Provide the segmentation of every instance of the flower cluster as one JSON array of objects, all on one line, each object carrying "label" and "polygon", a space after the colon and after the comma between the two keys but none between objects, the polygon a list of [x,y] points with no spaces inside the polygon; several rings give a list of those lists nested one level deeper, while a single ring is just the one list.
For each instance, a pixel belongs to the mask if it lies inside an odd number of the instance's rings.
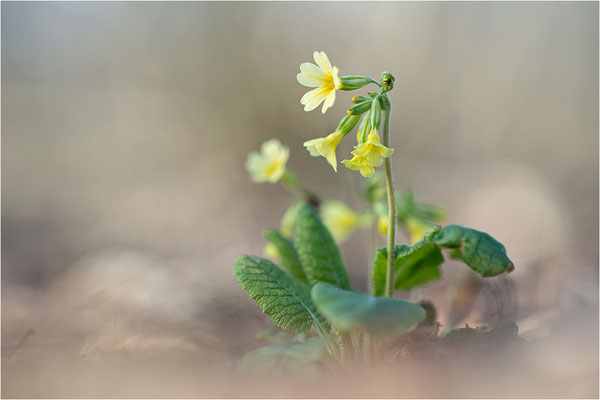
[{"label": "flower cluster", "polygon": [[337,173],[336,149],[343,137],[347,135],[357,124],[362,114],[362,120],[358,127],[357,138],[357,144],[352,152],[353,158],[341,161],[347,168],[359,171],[365,178],[373,175],[376,168],[381,166],[385,158],[390,157],[394,150],[383,145],[379,135],[382,109],[389,107],[389,100],[385,93],[393,87],[393,76],[385,72],[381,84],[371,78],[359,76],[344,76],[340,77],[338,68],[332,65],[324,52],[315,51],[313,55],[316,65],[311,63],[301,63],[297,81],[304,86],[315,88],[305,94],[301,99],[305,111],[313,110],[323,103],[322,112],[324,113],[334,104],[336,97],[336,91],[341,90],[347,91],[359,89],[370,83],[378,85],[381,89],[380,93],[369,93],[369,97],[360,96],[352,98],[354,105],[347,110],[348,115],[340,123],[334,132],[324,137],[306,141],[304,145],[313,157],[323,156]]}]

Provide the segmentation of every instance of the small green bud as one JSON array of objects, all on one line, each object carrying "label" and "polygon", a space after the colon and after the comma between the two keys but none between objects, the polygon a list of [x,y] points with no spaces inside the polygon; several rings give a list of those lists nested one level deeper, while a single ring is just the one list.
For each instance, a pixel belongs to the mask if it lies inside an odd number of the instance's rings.
[{"label": "small green bud", "polygon": [[352,130],[359,120],[360,119],[360,115],[347,115],[346,117],[342,119],[342,120],[335,131],[341,132],[345,135],[346,134]]},{"label": "small green bud", "polygon": [[340,89],[341,90],[347,91],[359,89],[368,84],[373,83],[377,84],[378,83],[371,78],[360,76],[344,76],[340,78],[342,85]]},{"label": "small green bud", "polygon": [[382,94],[387,92],[393,89],[394,85],[395,77],[390,73],[386,71],[382,73],[381,86],[381,92]]},{"label": "small green bud", "polygon": [[351,98],[351,101],[354,103],[358,103],[359,101],[359,97],[357,96],[355,96]]},{"label": "small green bud", "polygon": [[371,108],[372,101],[368,99],[366,100],[356,104],[348,109],[347,113],[350,114],[355,115],[359,115],[367,111]]}]

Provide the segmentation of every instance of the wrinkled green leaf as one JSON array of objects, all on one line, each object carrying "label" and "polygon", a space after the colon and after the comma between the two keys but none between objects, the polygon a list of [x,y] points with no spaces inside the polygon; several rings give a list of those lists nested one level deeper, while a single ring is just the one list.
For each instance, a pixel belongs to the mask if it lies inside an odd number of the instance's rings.
[{"label": "wrinkled green leaf", "polygon": [[[438,228],[434,227],[425,233],[423,240],[417,243],[412,247],[404,245],[395,245],[395,268],[394,279],[395,283],[394,288],[397,290],[407,290],[439,278],[441,273],[440,266],[444,259],[438,247],[434,244],[430,242],[431,237],[438,232]],[[372,273],[372,284],[373,294],[377,296],[383,295],[385,286],[387,263],[387,248],[377,249],[377,253]]]},{"label": "wrinkled green leaf", "polygon": [[326,321],[317,311],[311,299],[310,288],[288,273],[267,260],[251,256],[241,256],[235,261],[234,274],[242,286],[258,304],[265,314],[269,315],[278,327],[300,333],[310,330],[314,322],[318,330],[324,330],[327,325]]},{"label": "wrinkled green leaf", "polygon": [[278,375],[285,374],[303,373],[312,368],[316,367],[316,363],[326,355],[325,339],[321,338],[313,338],[305,341],[296,339],[278,344],[269,346],[262,347],[249,353],[243,357],[238,366],[239,370],[246,370],[253,371],[257,369],[270,371]]},{"label": "wrinkled green leaf", "polygon": [[440,246],[453,249],[451,254],[453,257],[460,258],[470,267],[484,277],[496,276],[496,275],[514,270],[514,265],[507,255],[505,248],[502,244],[486,233],[456,225],[447,225],[434,237],[433,241]]},{"label": "wrinkled green leaf", "polygon": [[326,228],[317,214],[309,205],[301,205],[297,212],[295,228],[294,242],[300,258],[304,271],[309,283],[313,285],[319,282],[326,282],[344,289],[350,289],[349,278],[346,268],[343,262],[338,248],[332,236]]},{"label": "wrinkled green leaf", "polygon": [[282,267],[292,275],[299,279],[304,283],[308,283],[307,279],[304,273],[302,265],[297,252],[293,244],[277,230],[270,229],[270,230],[265,231],[264,236],[270,243],[274,245],[281,260]]},{"label": "wrinkled green leaf", "polygon": [[426,316],[425,310],[417,304],[394,298],[375,297],[367,294],[343,290],[326,283],[317,283],[312,290],[312,299],[317,308],[331,323],[336,328],[343,331],[358,329],[380,336],[384,337],[410,330],[420,322],[424,320]]}]

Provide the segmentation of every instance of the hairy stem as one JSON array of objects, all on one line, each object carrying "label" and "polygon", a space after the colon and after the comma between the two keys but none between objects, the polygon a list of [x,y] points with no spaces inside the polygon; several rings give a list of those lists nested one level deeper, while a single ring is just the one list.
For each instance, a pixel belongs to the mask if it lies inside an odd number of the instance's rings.
[{"label": "hairy stem", "polygon": [[[392,177],[391,158],[389,157],[384,160],[385,175],[389,213],[388,218],[387,247],[387,258],[386,281],[384,295],[386,297],[391,297],[393,292],[394,280],[395,243],[396,223],[396,212],[393,181]],[[383,136],[383,145],[390,148],[390,138],[389,129],[391,109],[391,102],[387,102],[387,105],[383,111],[384,115]]]}]

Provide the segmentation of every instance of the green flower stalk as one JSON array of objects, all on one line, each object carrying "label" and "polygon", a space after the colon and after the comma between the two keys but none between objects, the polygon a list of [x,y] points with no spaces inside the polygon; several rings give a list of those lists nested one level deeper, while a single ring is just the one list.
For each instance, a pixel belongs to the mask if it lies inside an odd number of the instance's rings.
[{"label": "green flower stalk", "polygon": [[[396,221],[396,210],[392,174],[391,161],[389,157],[387,157],[384,162],[386,186],[387,190],[388,209],[388,221],[387,246],[388,254],[394,254],[395,245]],[[386,279],[386,284],[384,294],[387,297],[391,297],[393,292],[394,272],[394,258],[389,256],[387,260]],[[383,134],[384,146],[389,147],[390,136],[389,131],[389,125],[391,110],[391,102],[388,101],[384,110],[384,123]]]}]

